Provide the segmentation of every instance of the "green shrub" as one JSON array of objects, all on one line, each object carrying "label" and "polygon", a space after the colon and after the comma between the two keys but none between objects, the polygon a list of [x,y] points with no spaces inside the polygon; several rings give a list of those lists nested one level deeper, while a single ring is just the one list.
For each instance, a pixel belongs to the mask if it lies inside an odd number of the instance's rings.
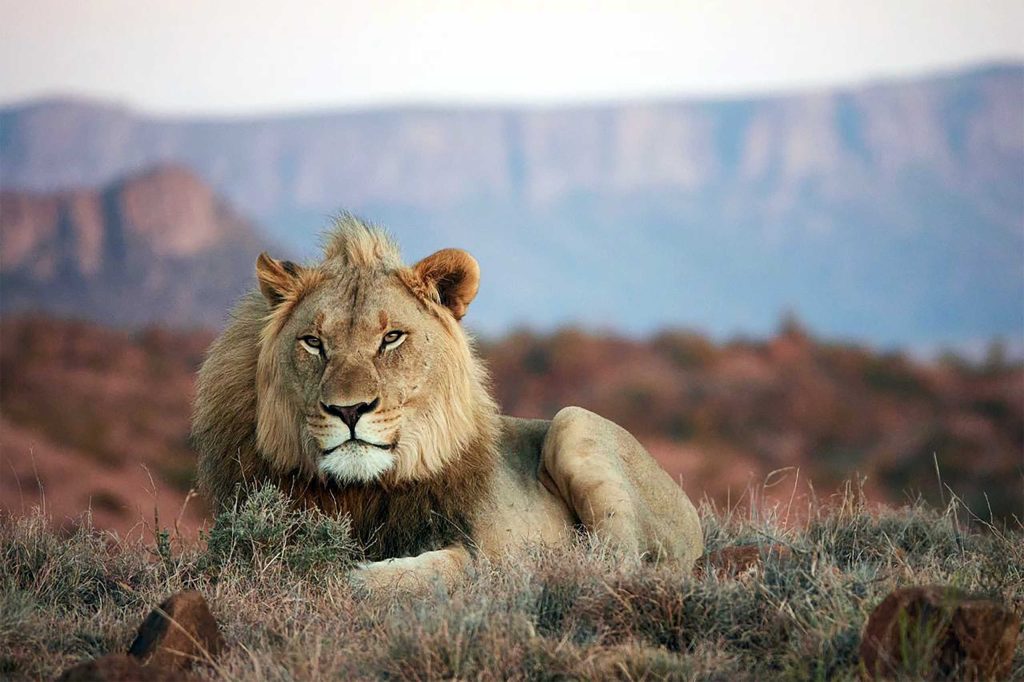
[{"label": "green shrub", "polygon": [[235,507],[219,513],[207,539],[207,549],[199,564],[204,568],[240,567],[261,568],[279,564],[301,576],[320,575],[347,571],[353,567],[358,551],[357,543],[351,538],[349,517],[334,518],[314,509],[301,509],[292,505],[283,493],[271,484],[246,495]]}]

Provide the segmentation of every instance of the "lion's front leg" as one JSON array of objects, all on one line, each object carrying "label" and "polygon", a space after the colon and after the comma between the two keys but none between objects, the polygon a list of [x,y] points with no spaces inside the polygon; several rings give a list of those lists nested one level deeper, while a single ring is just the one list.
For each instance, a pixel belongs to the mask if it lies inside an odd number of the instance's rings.
[{"label": "lion's front leg", "polygon": [[361,564],[351,574],[350,581],[354,586],[371,592],[379,592],[385,590],[422,591],[440,583],[447,588],[451,588],[463,577],[471,561],[470,552],[463,545],[456,545],[444,549],[425,552],[415,556],[389,559]]},{"label": "lion's front leg", "polygon": [[542,447],[542,481],[571,508],[585,528],[623,557],[678,563],[688,569],[703,551],[703,536],[697,511],[683,491],[628,432],[611,422],[581,408],[570,407],[562,410],[554,417]]}]

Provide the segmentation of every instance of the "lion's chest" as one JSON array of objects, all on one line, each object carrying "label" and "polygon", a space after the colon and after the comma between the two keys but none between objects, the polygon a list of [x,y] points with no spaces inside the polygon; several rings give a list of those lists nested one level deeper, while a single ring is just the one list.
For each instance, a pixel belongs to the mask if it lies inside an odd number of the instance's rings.
[{"label": "lion's chest", "polygon": [[368,560],[374,561],[389,558],[410,556],[464,542],[473,536],[473,526],[470,508],[442,495],[431,486],[386,491],[378,488],[354,486],[326,490],[319,497],[319,507],[327,513],[340,515],[346,514],[351,518],[353,534],[363,547]]}]

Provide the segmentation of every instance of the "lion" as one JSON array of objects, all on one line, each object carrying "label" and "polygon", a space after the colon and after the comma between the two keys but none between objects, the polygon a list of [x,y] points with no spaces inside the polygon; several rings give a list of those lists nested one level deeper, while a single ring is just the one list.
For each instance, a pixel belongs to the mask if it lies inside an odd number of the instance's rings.
[{"label": "lion", "polygon": [[685,493],[624,428],[582,408],[565,406],[550,421],[501,416],[490,389],[489,376],[461,322],[478,290],[481,269],[473,257],[459,249],[443,249],[409,267],[403,264],[396,243],[384,230],[344,215],[325,236],[322,261],[305,266],[261,254],[256,263],[258,286],[236,306],[230,323],[212,345],[198,375],[192,435],[199,457],[199,486],[216,507],[231,505],[250,484],[274,483],[298,505],[350,516],[353,535],[363,544],[366,560],[352,574],[353,581],[372,590],[405,580],[454,584],[478,557],[493,559],[536,545],[567,549],[583,529],[623,561],[672,562],[688,572],[704,548],[698,513]]}]

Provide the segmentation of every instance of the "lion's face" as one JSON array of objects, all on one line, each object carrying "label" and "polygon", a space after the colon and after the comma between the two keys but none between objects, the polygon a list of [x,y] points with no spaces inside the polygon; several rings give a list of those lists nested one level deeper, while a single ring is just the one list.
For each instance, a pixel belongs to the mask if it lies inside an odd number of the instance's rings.
[{"label": "lion's face", "polygon": [[362,267],[353,259],[304,268],[262,257],[257,267],[262,287],[273,309],[264,335],[257,372],[259,414],[257,431],[261,450],[282,466],[296,466],[345,483],[416,479],[435,473],[472,438],[481,391],[486,397],[484,378],[457,318],[476,292],[476,263],[465,253],[446,250],[412,267]]},{"label": "lion's face", "polygon": [[442,356],[446,332],[438,319],[417,302],[395,274],[382,274],[368,278],[357,275],[332,278],[300,303],[279,336],[276,345],[279,361],[285,365],[288,389],[302,415],[302,429],[315,441],[318,469],[345,481],[372,481],[394,467],[403,437],[414,438],[415,434],[405,433],[407,424],[414,425],[431,408],[429,396],[440,394],[445,373],[434,370],[446,361]]}]

